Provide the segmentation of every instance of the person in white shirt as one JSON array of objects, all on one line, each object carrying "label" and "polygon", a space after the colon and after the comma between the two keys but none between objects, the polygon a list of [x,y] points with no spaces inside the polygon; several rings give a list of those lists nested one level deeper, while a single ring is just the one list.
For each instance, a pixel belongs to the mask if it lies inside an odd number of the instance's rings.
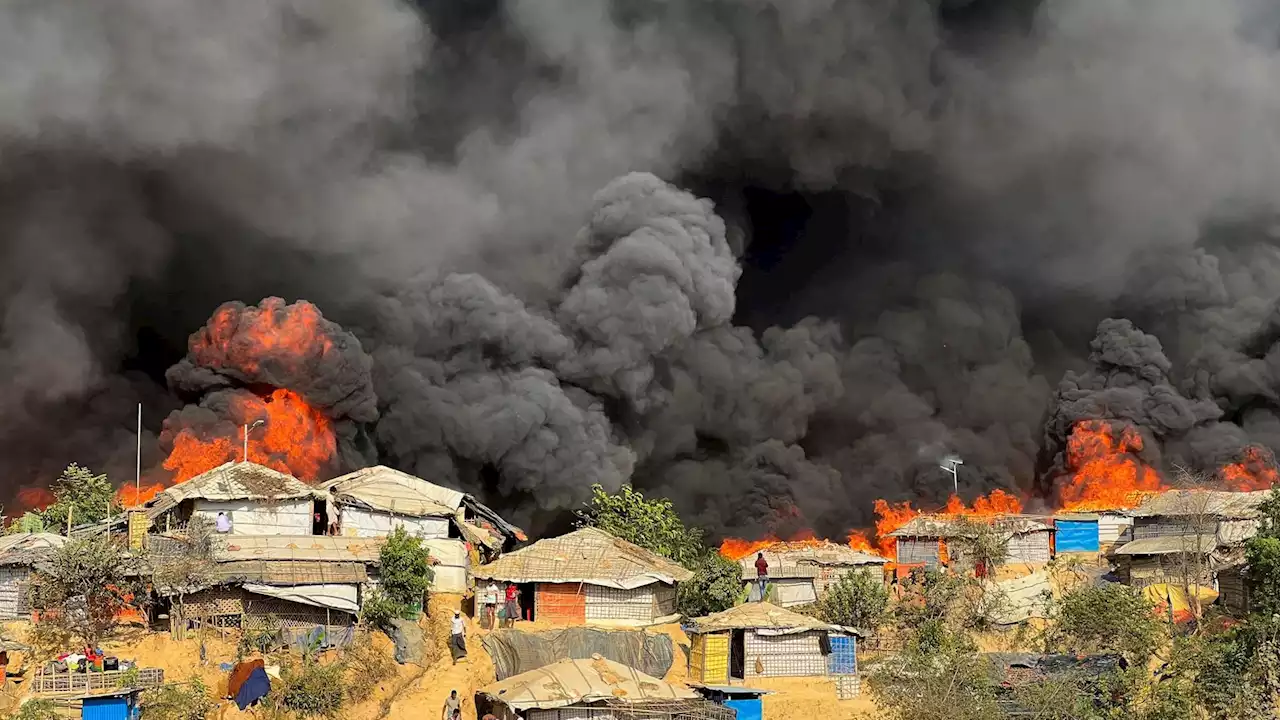
[{"label": "person in white shirt", "polygon": [[486,629],[493,629],[495,626],[497,605],[500,591],[496,583],[491,581],[484,589],[482,595],[482,608],[484,615]]},{"label": "person in white shirt", "polygon": [[218,533],[230,533],[232,528],[230,518],[227,517],[225,513],[219,511],[215,523],[215,528]]},{"label": "person in white shirt", "polygon": [[464,622],[459,611],[455,611],[451,623],[451,629],[450,648],[453,661],[455,665],[459,659],[464,659],[467,654],[465,643],[465,629]]}]

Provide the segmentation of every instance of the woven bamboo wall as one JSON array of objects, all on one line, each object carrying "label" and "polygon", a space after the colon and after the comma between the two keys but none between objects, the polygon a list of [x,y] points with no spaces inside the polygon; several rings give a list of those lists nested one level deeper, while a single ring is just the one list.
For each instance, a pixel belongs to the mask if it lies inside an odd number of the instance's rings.
[{"label": "woven bamboo wall", "polygon": [[585,619],[604,619],[648,621],[655,617],[656,598],[653,585],[644,586],[627,590],[587,584],[582,586],[585,596]]},{"label": "woven bamboo wall", "polygon": [[28,601],[30,569],[25,567],[1,567],[0,572],[0,619],[9,620],[23,618],[29,615],[30,604]]},{"label": "woven bamboo wall", "polygon": [[897,561],[901,564],[910,564],[923,563],[929,567],[936,567],[940,564],[939,557],[939,540],[927,538],[898,538],[896,542],[897,552]]},{"label": "woven bamboo wall", "polygon": [[586,617],[586,603],[585,586],[579,583],[537,583],[535,590],[535,604],[534,611],[536,620],[568,624],[584,624]]},{"label": "woven bamboo wall", "polygon": [[1047,531],[1032,532],[1014,535],[1007,543],[1008,555],[1006,562],[1013,563],[1047,563],[1051,559],[1050,542],[1051,533]]},{"label": "woven bamboo wall", "polygon": [[850,699],[860,696],[861,683],[859,675],[840,675],[834,677],[836,688],[837,699],[843,700]]},{"label": "woven bamboo wall", "polygon": [[1221,605],[1236,613],[1244,614],[1250,610],[1249,584],[1239,568],[1229,568],[1218,573],[1217,579]]},{"label": "woven bamboo wall", "polygon": [[730,637],[729,633],[714,633],[712,634],[694,634],[690,636],[690,674],[694,681],[706,684],[728,684]]},{"label": "woven bamboo wall", "polygon": [[239,587],[215,587],[190,594],[185,598],[184,607],[184,613],[189,619],[208,618],[216,616],[242,615],[245,611],[245,607],[249,594]]},{"label": "woven bamboo wall", "polygon": [[827,672],[827,660],[821,649],[818,632],[808,632],[785,635],[761,635],[753,631],[747,631],[744,642],[745,664],[744,671],[747,679],[756,677],[795,676],[825,676]]},{"label": "woven bamboo wall", "polygon": [[1213,537],[1217,530],[1217,522],[1212,520],[1196,523],[1192,517],[1182,518],[1170,518],[1157,517],[1153,518],[1134,518],[1133,539],[1138,540],[1159,537],[1171,537],[1200,535],[1204,537]]}]

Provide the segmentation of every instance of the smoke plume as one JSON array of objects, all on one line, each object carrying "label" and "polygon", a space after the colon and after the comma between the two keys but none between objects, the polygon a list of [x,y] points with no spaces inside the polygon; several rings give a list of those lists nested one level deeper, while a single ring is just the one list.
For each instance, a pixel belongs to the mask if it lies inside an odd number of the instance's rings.
[{"label": "smoke plume", "polygon": [[[136,404],[143,403],[143,465],[177,476],[175,448],[236,455],[244,424],[267,418],[251,452],[315,479],[377,461],[473,492],[536,530],[581,503],[594,483],[659,491],[714,533],[756,534],[805,527],[833,536],[870,523],[875,498],[929,504],[997,489],[1052,499],[1090,433],[1106,433],[1152,473],[1183,467],[1229,479],[1236,465],[1264,475],[1280,442],[1280,137],[1280,14],[1261,0],[1139,2],[822,0],[547,1],[265,0],[256,3],[49,0],[0,8],[0,370],[0,463],[11,495],[46,483],[72,460],[132,479]],[[307,460],[280,453],[291,442],[271,432],[309,439]],[[955,485],[937,464],[951,454],[965,459]],[[281,323],[298,313],[307,329],[294,337]]]}]

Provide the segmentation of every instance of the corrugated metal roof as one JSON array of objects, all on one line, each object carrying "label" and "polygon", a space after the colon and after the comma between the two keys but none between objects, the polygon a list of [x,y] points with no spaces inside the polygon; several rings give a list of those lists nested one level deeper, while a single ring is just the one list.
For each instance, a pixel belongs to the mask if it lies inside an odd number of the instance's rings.
[{"label": "corrugated metal roof", "polygon": [[972,535],[974,523],[985,523],[991,525],[1001,532],[1011,534],[1021,534],[1045,531],[1054,531],[1052,527],[1039,519],[1022,516],[998,516],[994,517],[966,516],[921,515],[914,518],[898,529],[887,535],[891,537],[919,537],[936,538],[961,537]]},{"label": "corrugated metal roof", "polygon": [[173,508],[188,499],[201,499],[213,501],[253,500],[278,500],[308,497],[314,494],[314,489],[294,477],[265,466],[249,462],[229,462],[164,490],[145,505],[147,514],[153,518]]},{"label": "corrugated metal roof", "polygon": [[687,581],[693,574],[675,562],[595,528],[583,528],[563,536],[541,540],[526,547],[504,555],[495,561],[479,568],[473,573],[475,577],[517,582],[580,582],[629,589],[657,582],[671,583]]},{"label": "corrugated metal roof", "polygon": [[1166,516],[1211,516],[1230,519],[1244,519],[1260,517],[1259,507],[1270,497],[1270,490],[1247,492],[1235,492],[1200,490],[1173,490],[1151,497],[1128,514],[1139,517]]},{"label": "corrugated metal roof", "polygon": [[323,536],[234,536],[218,536],[213,539],[213,558],[219,562],[246,560],[304,560],[316,561],[377,563],[384,538],[358,538]]},{"label": "corrugated metal roof", "polygon": [[652,700],[689,700],[698,698],[697,694],[689,689],[672,685],[627,666],[594,655],[589,659],[566,659],[483,687],[478,692],[520,711],[531,709],[553,709],[578,704],[606,701],[612,702],[641,703]]},{"label": "corrugated metal roof", "polygon": [[381,465],[355,471],[322,484],[318,487],[325,492],[332,490],[337,494],[340,503],[358,504],[373,510],[408,516],[425,517],[452,517],[463,502],[464,494],[458,491],[436,485],[415,476]]},{"label": "corrugated metal roof", "polygon": [[[882,565],[888,562],[886,558],[854,549],[848,546],[830,542],[817,543],[811,542],[780,542],[760,550],[768,564],[768,575],[773,578],[800,578],[815,577],[820,567],[858,567],[871,564]],[[739,559],[744,579],[756,579],[755,565],[756,555],[752,554]]]},{"label": "corrugated metal roof", "polygon": [[1132,541],[1115,550],[1114,554],[1130,556],[1141,555],[1158,555],[1191,552],[1197,552],[1197,547],[1200,554],[1207,554],[1213,551],[1217,546],[1216,538],[1209,536],[1204,536],[1184,535],[1186,536],[1166,536],[1140,539]]},{"label": "corrugated metal roof", "polygon": [[724,611],[691,620],[696,632],[706,633],[738,629],[822,630],[834,630],[838,628],[809,616],[800,614],[766,602],[752,602],[736,606]]}]

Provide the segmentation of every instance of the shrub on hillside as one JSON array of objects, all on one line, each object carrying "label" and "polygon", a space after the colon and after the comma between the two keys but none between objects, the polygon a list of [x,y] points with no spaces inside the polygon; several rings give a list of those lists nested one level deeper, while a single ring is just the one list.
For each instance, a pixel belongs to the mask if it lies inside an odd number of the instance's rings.
[{"label": "shrub on hillside", "polygon": [[1050,641],[1068,651],[1085,654],[1105,652],[1115,652],[1125,655],[1131,663],[1145,662],[1162,642],[1163,626],[1151,603],[1137,589],[1117,584],[1108,583],[1100,586],[1084,586],[1069,592],[1062,598]]},{"label": "shrub on hillside", "polygon": [[347,700],[349,687],[345,675],[345,667],[341,662],[326,665],[304,664],[282,668],[281,679],[273,687],[266,701],[269,711],[287,710],[300,717],[312,717],[335,718],[340,717]]},{"label": "shrub on hillside", "polygon": [[12,720],[60,720],[53,701],[45,699],[33,699],[23,703],[12,717]]},{"label": "shrub on hillside", "polygon": [[149,720],[204,720],[211,715],[216,707],[216,703],[199,677],[193,676],[186,684],[170,684],[145,691],[140,698],[144,716]]},{"label": "shrub on hillside", "polygon": [[395,661],[386,653],[373,646],[371,637],[366,633],[361,633],[343,653],[342,660],[346,672],[348,693],[348,699],[353,703],[363,702],[371,696],[376,686],[393,676],[396,670]]},{"label": "shrub on hillside", "polygon": [[845,575],[829,587],[817,601],[818,616],[827,623],[848,626],[872,632],[885,617],[889,602],[889,595],[880,581],[865,572],[854,572]]}]

